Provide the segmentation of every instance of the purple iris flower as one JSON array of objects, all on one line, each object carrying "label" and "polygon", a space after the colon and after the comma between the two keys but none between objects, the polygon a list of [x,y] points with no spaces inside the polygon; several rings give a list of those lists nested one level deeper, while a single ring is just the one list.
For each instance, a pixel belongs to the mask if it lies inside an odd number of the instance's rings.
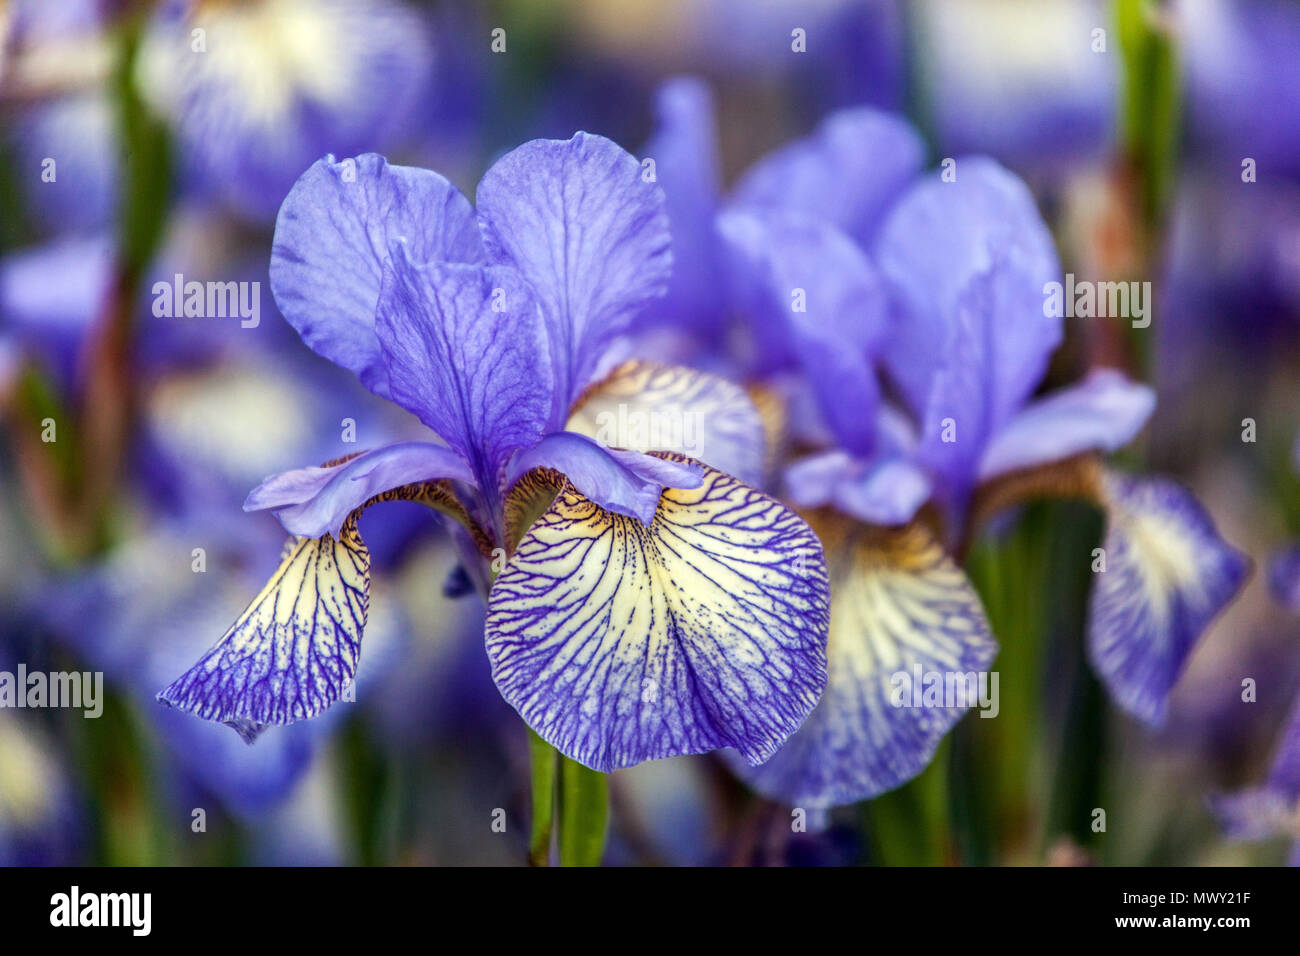
[{"label": "purple iris flower", "polygon": [[1288,859],[1289,865],[1300,866],[1300,702],[1298,702],[1289,719],[1265,783],[1233,794],[1221,795],[1212,798],[1211,805],[1230,836],[1243,841],[1259,841],[1279,837],[1289,838],[1293,843]]},{"label": "purple iris flower", "polygon": [[1227,166],[1238,169],[1247,156],[1257,163],[1261,181],[1278,169],[1293,175],[1300,173],[1300,133],[1293,119],[1300,104],[1300,67],[1293,52],[1300,41],[1300,10],[1286,0],[1181,0],[1173,6],[1185,64],[1189,125],[1194,143],[1203,147]]},{"label": "purple iris flower", "polygon": [[251,219],[270,216],[304,167],[325,152],[350,153],[370,146],[391,144],[406,134],[427,91],[435,52],[428,24],[420,14],[396,0],[259,0],[236,4],[206,4],[192,0],[170,0],[159,7],[142,42],[137,71],[139,85],[149,102],[176,130],[188,182],[200,193],[216,196]]},{"label": "purple iris flower", "polygon": [[[982,157],[962,158],[926,175],[921,139],[902,119],[863,108],[834,113],[812,134],[757,161],[724,200],[703,173],[712,167],[697,145],[712,143],[707,90],[678,80],[663,92],[664,122],[655,140],[676,173],[660,177],[672,206],[683,196],[709,194],[713,203],[691,218],[674,217],[674,228],[695,233],[688,241],[716,253],[730,279],[730,310],[746,318],[760,374],[799,370],[822,425],[795,437],[824,449],[793,463],[784,473],[786,498],[809,513],[826,546],[834,593],[827,693],[811,718],[771,762],[743,774],[765,793],[803,805],[844,803],[881,793],[916,775],[928,762],[944,733],[974,703],[974,689],[955,704],[908,706],[912,674],[981,675],[997,651],[977,597],[945,550],[959,550],[988,512],[1044,492],[1086,497],[1106,510],[1109,524],[1091,607],[1090,641],[1093,663],[1121,707],[1156,724],[1195,640],[1238,590],[1248,570],[1247,559],[1223,542],[1202,507],[1175,483],[1109,474],[1091,456],[1120,448],[1136,435],[1153,409],[1154,394],[1114,370],[1095,369],[1078,384],[1033,398],[1064,332],[1061,313],[1047,307],[1050,284],[1063,278],[1052,240],[1026,185],[996,162]],[[678,300],[704,303],[703,290],[680,289]],[[938,525],[939,542],[924,528]]]},{"label": "purple iris flower", "polygon": [[[250,739],[264,727],[314,717],[339,698],[354,675],[368,606],[369,556],[355,523],[362,508],[383,500],[416,500],[447,514],[482,580],[492,577],[485,634],[488,655],[500,693],[545,740],[591,768],[609,770],[654,758],[734,746],[755,763],[770,756],[811,710],[825,682],[825,639],[829,601],[821,544],[801,518],[731,476],[764,440],[762,421],[742,389],[694,370],[624,364],[597,382],[607,349],[668,286],[672,259],[663,194],[635,158],[605,138],[579,133],[567,141],[530,141],[501,158],[479,182],[476,209],[439,174],[391,165],[377,155],[320,160],[301,177],[280,208],[272,254],[271,283],[280,310],[310,348],[355,373],[368,388],[413,413],[444,442],[409,441],[269,478],[248,496],[246,510],[272,510],[293,536],[279,570],[224,638],[159,696],[164,703],[234,726]],[[650,406],[701,424],[690,444],[706,465],[677,452],[687,446],[620,427]],[[574,430],[586,418],[598,424],[594,438]]]}]

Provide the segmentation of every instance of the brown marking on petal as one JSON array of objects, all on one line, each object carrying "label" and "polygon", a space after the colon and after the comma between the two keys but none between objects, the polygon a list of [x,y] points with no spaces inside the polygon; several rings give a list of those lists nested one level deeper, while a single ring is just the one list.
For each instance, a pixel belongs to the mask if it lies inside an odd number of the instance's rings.
[{"label": "brown marking on petal", "polygon": [[1104,476],[1102,463],[1096,454],[1086,453],[1051,463],[1010,472],[985,483],[976,490],[971,506],[966,537],[971,538],[984,523],[1003,510],[1035,500],[1048,499],[1065,499],[1080,500],[1104,507]]}]

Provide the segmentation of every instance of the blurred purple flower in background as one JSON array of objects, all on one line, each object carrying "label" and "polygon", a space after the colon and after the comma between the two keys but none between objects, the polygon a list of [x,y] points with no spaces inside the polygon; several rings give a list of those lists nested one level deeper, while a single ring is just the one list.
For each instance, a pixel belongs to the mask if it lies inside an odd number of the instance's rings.
[{"label": "blurred purple flower in background", "polygon": [[411,125],[427,93],[435,47],[427,24],[416,11],[390,0],[263,0],[229,5],[175,0],[161,5],[143,41],[138,67],[140,84],[152,106],[175,126],[184,164],[195,189],[219,198],[249,218],[269,218],[303,168],[327,151],[345,154],[386,147],[411,134]]}]

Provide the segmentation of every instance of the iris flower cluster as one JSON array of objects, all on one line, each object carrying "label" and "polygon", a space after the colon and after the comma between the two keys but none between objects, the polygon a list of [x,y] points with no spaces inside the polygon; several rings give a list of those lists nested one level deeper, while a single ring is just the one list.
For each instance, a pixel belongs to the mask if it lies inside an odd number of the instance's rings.
[{"label": "iris flower cluster", "polygon": [[[925,768],[945,732],[969,707],[904,708],[890,702],[897,673],[965,674],[989,667],[997,650],[974,591],[954,562],[989,518],[1038,497],[1088,500],[1104,512],[1108,525],[1099,556],[1080,555],[1096,573],[1090,601],[1089,650],[1094,668],[1119,706],[1152,726],[1165,720],[1168,698],[1198,637],[1245,583],[1250,561],[1220,538],[1209,516],[1189,492],[1169,480],[1122,475],[1100,459],[1134,439],[1155,406],[1153,392],[1113,369],[1096,368],[1075,384],[1037,396],[1052,354],[1064,337],[1063,319],[1044,305],[1046,292],[1062,276],[1052,238],[1023,182],[989,158],[960,156],[924,172],[924,143],[903,119],[871,109],[832,113],[811,136],[777,149],[742,174],[728,197],[718,191],[711,161],[713,124],[709,91],[693,80],[677,80],[660,92],[660,127],[652,146],[671,156],[680,178],[666,183],[671,203],[688,202],[694,213],[674,219],[729,277],[730,312],[744,317],[761,376],[795,375],[813,424],[797,425],[793,445],[815,449],[791,462],[782,476],[786,498],[812,517],[827,547],[833,596],[828,689],[819,708],[775,760],[744,773],[761,791],[792,802],[826,806],[867,798],[897,786]],[[707,293],[699,287],[676,290],[680,301],[701,301]]]},{"label": "iris flower cluster", "polygon": [[[274,577],[218,643],[158,696],[164,703],[232,726],[251,741],[266,727],[314,717],[344,696],[356,673],[369,602],[369,557],[356,522],[365,507],[397,499],[421,502],[443,514],[487,603],[485,646],[497,688],[533,730],[567,756],[603,772],[666,756],[735,749],[735,770],[763,794],[801,806],[832,806],[875,796],[917,775],[972,702],[901,708],[892,697],[897,673],[986,673],[998,650],[978,596],[959,565],[965,548],[991,516],[1038,496],[1082,497],[1105,511],[1107,528],[1089,611],[1092,664],[1121,708],[1157,725],[1194,642],[1239,589],[1249,568],[1189,493],[1172,482],[1117,473],[1101,460],[1136,436],[1155,404],[1152,391],[1107,368],[1044,396],[1036,394],[1065,330],[1043,306],[1044,286],[1061,276],[1053,241],[1025,185],[995,162],[975,156],[926,172],[922,141],[902,119],[866,109],[833,114],[815,133],[760,160],[726,196],[717,184],[708,91],[686,80],[664,90],[661,126],[645,163],[598,135],[527,142],[489,168],[472,203],[436,172],[391,165],[375,154],[315,163],[281,205],[272,253],[271,284],[280,311],[312,350],[356,374],[365,387],[414,414],[440,441],[407,441],[270,477],[249,494],[245,510],[271,510],[292,537]],[[787,382],[785,415],[768,387],[747,390],[713,373],[635,358],[639,332],[650,322],[682,325],[704,343],[712,366],[738,369],[755,382]],[[689,449],[647,434],[599,435],[596,421],[661,414],[702,423]],[[738,319],[752,347],[744,360],[723,353],[728,321]]]}]

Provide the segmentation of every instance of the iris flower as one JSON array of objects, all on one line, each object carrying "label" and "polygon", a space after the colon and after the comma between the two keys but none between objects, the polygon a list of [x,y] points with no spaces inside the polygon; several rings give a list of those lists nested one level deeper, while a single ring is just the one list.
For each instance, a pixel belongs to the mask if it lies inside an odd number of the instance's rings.
[{"label": "iris flower", "polygon": [[[672,160],[662,180],[674,206],[693,195],[694,217],[674,216],[674,228],[693,233],[680,241],[711,251],[730,277],[731,310],[745,318],[761,375],[797,370],[820,420],[795,438],[822,448],[785,469],[785,494],[814,524],[826,545],[833,597],[827,693],[806,724],[769,763],[741,771],[762,792],[803,806],[834,805],[874,796],[918,774],[965,706],[900,707],[891,702],[897,673],[979,674],[997,653],[977,597],[950,555],[961,553],[980,523],[995,512],[1039,495],[1083,497],[1107,513],[1106,563],[1091,596],[1089,642],[1093,665],[1120,706],[1151,724],[1163,721],[1168,696],[1196,639],[1241,587],[1249,561],[1223,541],[1199,503],[1173,482],[1120,475],[1103,468],[1095,453],[1114,451],[1135,437],[1153,408],[1154,394],[1114,370],[1096,369],[1075,385],[1033,398],[1064,332],[1062,319],[1044,308],[1046,283],[1062,279],[1054,245],[1026,186],[996,162],[978,157],[957,159],[955,182],[922,170],[925,147],[906,121],[877,111],[856,108],[831,115],[813,134],[763,157],[724,198],[710,177],[711,121],[707,91],[690,81],[676,81],[661,94],[661,128],[654,142]],[[679,288],[678,301],[702,301]]]},{"label": "iris flower", "polygon": [[254,0],[237,3],[205,3],[200,0],[167,0],[153,15],[139,53],[136,79],[152,107],[175,128],[189,183],[205,194],[216,194],[249,217],[269,217],[303,168],[325,152],[348,153],[391,143],[405,131],[427,90],[435,48],[422,15],[394,0]]},{"label": "iris flower", "polygon": [[[567,141],[530,141],[501,158],[478,184],[477,208],[435,172],[390,165],[379,155],[320,160],[301,177],[281,206],[272,252],[271,283],[280,310],[312,350],[357,374],[365,386],[412,412],[443,442],[404,442],[269,478],[250,493],[245,510],[272,510],[293,537],[278,571],[237,622],[198,663],[159,694],[162,702],[234,727],[249,740],[264,727],[316,716],[341,696],[355,673],[368,606],[369,560],[356,518],[370,504],[399,498],[423,502],[451,517],[484,580],[491,574],[485,641],[494,679],[503,696],[541,737],[575,760],[601,772],[660,757],[734,747],[749,761],[766,760],[811,711],[825,683],[829,596],[822,546],[808,525],[790,510],[731,476],[764,438],[762,421],[744,392],[722,380],[686,369],[624,363],[599,380],[609,347],[667,288],[672,258],[663,193],[632,156],[602,137],[579,133]],[[698,417],[703,464],[679,453],[615,448],[566,427],[571,417],[601,419],[601,406],[630,414],[652,408]]]},{"label": "iris flower", "polygon": [[1216,796],[1210,803],[1231,837],[1245,841],[1258,841],[1279,837],[1289,838],[1293,842],[1288,859],[1289,865],[1300,866],[1300,700],[1289,719],[1265,783],[1233,794]]}]

